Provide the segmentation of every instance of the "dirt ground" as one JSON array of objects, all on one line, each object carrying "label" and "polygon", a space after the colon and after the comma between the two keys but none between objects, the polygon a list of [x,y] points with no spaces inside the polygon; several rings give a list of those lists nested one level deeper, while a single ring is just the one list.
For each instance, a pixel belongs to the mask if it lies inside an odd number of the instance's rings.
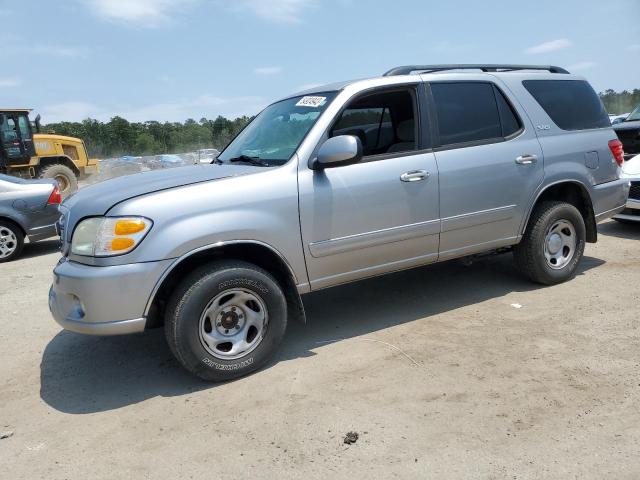
[{"label": "dirt ground", "polygon": [[[221,385],[203,383],[184,372],[171,357],[160,329],[136,336],[109,338],[88,337],[61,331],[47,312],[47,293],[57,256],[55,240],[27,246],[23,259],[0,267],[0,431],[10,436],[0,440],[0,477],[8,479],[165,478],[477,478],[640,479],[640,227],[608,222],[600,226],[600,243],[588,246],[578,277],[566,284],[545,288],[526,282],[513,270],[509,255],[487,258],[468,266],[455,262],[400,273],[306,296],[309,324],[290,326],[282,351],[270,366],[248,377]],[[342,440],[349,431],[359,433],[357,442],[347,446]]]}]

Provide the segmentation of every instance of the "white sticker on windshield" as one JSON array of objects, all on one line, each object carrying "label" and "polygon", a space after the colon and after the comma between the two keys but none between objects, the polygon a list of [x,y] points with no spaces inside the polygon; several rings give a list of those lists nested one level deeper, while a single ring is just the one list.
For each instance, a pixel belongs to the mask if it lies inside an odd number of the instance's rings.
[{"label": "white sticker on windshield", "polygon": [[314,108],[322,106],[326,102],[326,97],[318,96],[305,96],[299,100],[296,106],[301,107],[309,107]]}]

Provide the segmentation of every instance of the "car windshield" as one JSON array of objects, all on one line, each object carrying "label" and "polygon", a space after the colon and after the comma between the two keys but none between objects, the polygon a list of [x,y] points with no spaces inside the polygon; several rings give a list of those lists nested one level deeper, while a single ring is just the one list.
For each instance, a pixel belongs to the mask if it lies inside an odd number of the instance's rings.
[{"label": "car windshield", "polygon": [[298,96],[275,103],[263,110],[227,147],[218,157],[218,161],[223,163],[240,162],[266,166],[282,165],[290,159],[319,117],[335,97],[338,92],[326,92],[307,96]]},{"label": "car windshield", "polygon": [[631,121],[635,121],[640,120],[640,105],[638,105],[628,116],[625,120],[626,122]]}]

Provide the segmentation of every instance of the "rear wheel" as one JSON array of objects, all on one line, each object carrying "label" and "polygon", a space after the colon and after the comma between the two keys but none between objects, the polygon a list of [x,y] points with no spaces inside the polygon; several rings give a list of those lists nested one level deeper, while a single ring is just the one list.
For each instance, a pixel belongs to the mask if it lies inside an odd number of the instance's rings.
[{"label": "rear wheel", "polygon": [[10,261],[16,259],[20,254],[24,245],[24,236],[21,230],[18,226],[11,222],[0,220],[0,263]]},{"label": "rear wheel", "polygon": [[58,184],[58,187],[63,198],[68,196],[78,190],[78,181],[76,176],[72,169],[62,164],[53,164],[43,168],[40,173],[39,178],[51,178],[56,180]]},{"label": "rear wheel", "polygon": [[548,285],[560,283],[572,278],[583,255],[586,241],[586,232],[584,220],[576,207],[568,203],[556,201],[542,203],[535,208],[522,241],[514,247],[514,256],[516,264],[519,270],[535,282]]},{"label": "rear wheel", "polygon": [[287,312],[285,297],[279,285],[270,274],[256,266],[245,262],[224,261],[213,263],[201,268],[185,278],[174,292],[168,306],[165,322],[165,333],[169,346],[177,359],[187,370],[206,381],[224,381],[245,375],[260,368],[273,356],[281,342],[286,328]]}]

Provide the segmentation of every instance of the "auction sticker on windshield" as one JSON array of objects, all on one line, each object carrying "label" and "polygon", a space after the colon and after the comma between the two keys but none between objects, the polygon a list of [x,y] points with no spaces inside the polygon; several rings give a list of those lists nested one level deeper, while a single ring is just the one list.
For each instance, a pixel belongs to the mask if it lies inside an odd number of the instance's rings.
[{"label": "auction sticker on windshield", "polygon": [[314,108],[322,106],[326,102],[326,97],[318,96],[305,96],[297,102],[296,106],[301,107],[309,107]]}]

